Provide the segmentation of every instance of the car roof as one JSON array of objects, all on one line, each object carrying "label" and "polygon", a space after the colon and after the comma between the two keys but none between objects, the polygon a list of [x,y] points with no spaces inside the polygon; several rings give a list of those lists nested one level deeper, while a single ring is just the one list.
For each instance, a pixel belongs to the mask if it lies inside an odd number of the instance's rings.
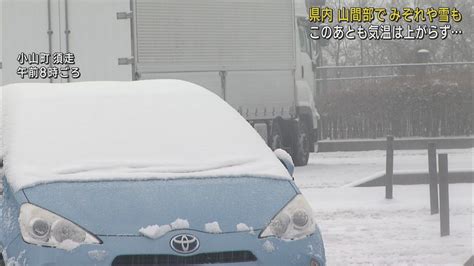
[{"label": "car roof", "polygon": [[8,182],[17,190],[44,183],[67,181],[127,180],[233,176],[249,176],[290,179],[288,173],[259,135],[240,114],[215,94],[195,84],[178,80],[150,80],[129,82],[90,82],[63,84],[13,84],[4,87],[4,125],[5,169]]}]

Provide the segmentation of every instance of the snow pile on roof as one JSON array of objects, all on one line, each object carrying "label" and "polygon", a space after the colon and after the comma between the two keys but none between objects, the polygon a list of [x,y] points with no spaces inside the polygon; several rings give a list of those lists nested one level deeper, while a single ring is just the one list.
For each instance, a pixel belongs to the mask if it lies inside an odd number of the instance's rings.
[{"label": "snow pile on roof", "polygon": [[12,84],[4,87],[4,138],[5,166],[7,179],[15,190],[44,183],[68,181],[129,180],[235,176],[248,176],[291,179],[286,170],[258,134],[235,110],[213,93],[195,84],[176,80],[154,80],[130,82],[94,82],[63,84]]}]

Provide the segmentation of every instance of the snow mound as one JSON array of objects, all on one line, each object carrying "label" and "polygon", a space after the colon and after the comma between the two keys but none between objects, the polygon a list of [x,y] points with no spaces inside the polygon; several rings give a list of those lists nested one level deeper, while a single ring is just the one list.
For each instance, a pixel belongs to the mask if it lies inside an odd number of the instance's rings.
[{"label": "snow mound", "polygon": [[290,154],[286,151],[282,149],[277,149],[273,152],[277,155],[277,157],[289,162],[292,162],[293,164],[293,160]]},{"label": "snow mound", "polygon": [[215,222],[217,221],[205,224],[205,230],[206,232],[215,234],[222,233],[222,231],[218,223],[219,222]]},{"label": "snow mound", "polygon": [[139,229],[139,233],[151,239],[157,239],[161,237],[169,232],[173,230],[188,229],[190,226],[188,221],[184,219],[178,218],[173,222],[169,224],[163,225],[152,225]]},{"label": "snow mound", "polygon": [[57,246],[57,248],[62,249],[67,251],[71,251],[80,246],[81,244],[76,242],[69,239],[67,239],[63,241]]},{"label": "snow mound", "polygon": [[254,228],[250,227],[244,223],[240,223],[236,225],[236,228],[238,232],[248,232],[246,231],[252,232]]},{"label": "snow mound", "polygon": [[288,171],[291,175],[294,171],[294,163],[292,158],[290,154],[284,150],[282,149],[276,149],[274,152],[274,153],[277,157],[285,166],[288,170]]},{"label": "snow mound", "polygon": [[161,237],[171,231],[172,229],[170,225],[161,225],[163,226],[155,225],[151,225],[144,228],[139,229],[139,232],[143,235],[151,239],[157,239]]},{"label": "snow mound", "polygon": [[178,218],[178,219],[173,222],[170,224],[172,229],[175,230],[184,229],[188,229],[190,226],[188,221],[183,219]]},{"label": "snow mound", "polygon": [[61,84],[36,84],[28,83],[7,85],[3,89],[3,113],[5,167],[7,179],[15,191],[24,188],[46,183],[70,181],[137,180],[183,178],[237,177],[244,176],[285,179],[291,178],[283,166],[254,129],[230,106],[210,91],[192,83],[175,80],[150,80],[129,82],[92,82]]}]

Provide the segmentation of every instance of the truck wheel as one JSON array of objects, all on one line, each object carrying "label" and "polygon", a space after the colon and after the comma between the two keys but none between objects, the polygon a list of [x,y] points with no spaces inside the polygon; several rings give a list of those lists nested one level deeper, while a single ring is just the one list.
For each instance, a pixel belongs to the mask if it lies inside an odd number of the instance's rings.
[{"label": "truck wheel", "polygon": [[293,149],[293,158],[295,166],[302,166],[307,165],[309,157],[310,151],[310,139],[309,132],[308,128],[304,122],[299,121],[296,126]]},{"label": "truck wheel", "polygon": [[275,150],[283,147],[283,132],[280,124],[277,120],[272,123],[271,134],[269,139],[270,143],[270,147],[273,151]]}]

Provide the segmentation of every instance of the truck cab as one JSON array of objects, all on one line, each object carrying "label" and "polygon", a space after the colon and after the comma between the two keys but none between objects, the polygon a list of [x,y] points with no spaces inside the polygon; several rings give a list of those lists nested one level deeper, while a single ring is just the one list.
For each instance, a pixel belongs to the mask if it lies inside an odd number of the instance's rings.
[{"label": "truck cab", "polygon": [[310,27],[308,19],[308,11],[311,6],[323,6],[324,0],[295,0],[295,19],[296,33],[297,37],[295,38],[296,46],[296,60],[297,64],[296,71],[297,107],[297,117],[298,123],[294,138],[296,138],[296,146],[291,154],[297,166],[306,165],[309,157],[309,152],[317,152],[319,134],[318,127],[320,116],[317,109],[315,101],[318,90],[316,80],[316,69],[321,59],[321,48],[318,44],[311,40],[309,31]]}]

